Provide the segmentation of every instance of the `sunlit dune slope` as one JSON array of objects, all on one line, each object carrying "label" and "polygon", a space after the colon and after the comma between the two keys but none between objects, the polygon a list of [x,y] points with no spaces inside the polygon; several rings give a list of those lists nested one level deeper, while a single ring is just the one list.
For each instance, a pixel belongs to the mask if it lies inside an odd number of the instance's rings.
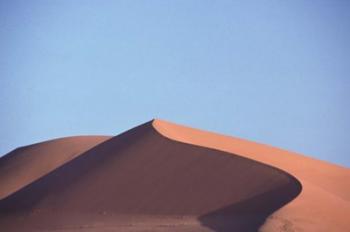
[{"label": "sunlit dune slope", "polygon": [[0,158],[0,199],[1,199],[16,191],[37,179],[43,176],[56,168],[69,161],[83,152],[93,147],[109,138],[108,136],[76,136],[74,137],[69,137],[51,140],[15,149],[11,152]]},{"label": "sunlit dune slope", "polygon": [[297,198],[270,216],[265,224],[261,227],[261,231],[350,231],[350,169],[307,157],[296,153],[290,152],[270,146],[256,143],[241,139],[217,134],[201,130],[191,128],[160,120],[155,120],[153,123],[154,127],[162,134],[170,139],[228,152],[263,163],[276,167],[285,171],[296,177],[302,183],[302,192]]},{"label": "sunlit dune slope", "polygon": [[52,230],[105,231],[144,231],[146,227],[151,231],[256,231],[270,214],[295,198],[301,192],[301,186],[297,179],[284,171],[244,157],[210,148],[179,142],[159,134],[158,130],[167,135],[166,131],[158,129],[165,129],[168,124],[160,121],[154,121],[139,126],[106,141],[96,146],[29,185],[0,201],[0,227],[8,231],[48,231]]}]

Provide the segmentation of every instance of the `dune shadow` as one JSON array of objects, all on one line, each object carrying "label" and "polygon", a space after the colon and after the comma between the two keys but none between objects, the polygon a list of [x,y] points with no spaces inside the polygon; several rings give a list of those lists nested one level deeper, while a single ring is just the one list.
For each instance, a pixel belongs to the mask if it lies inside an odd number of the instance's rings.
[{"label": "dune shadow", "polygon": [[209,228],[214,231],[221,232],[251,232],[258,231],[268,217],[274,212],[292,200],[300,194],[302,190],[302,186],[297,179],[287,174],[291,180],[288,183],[275,189],[269,191],[230,205],[208,213],[198,218],[202,226]]}]

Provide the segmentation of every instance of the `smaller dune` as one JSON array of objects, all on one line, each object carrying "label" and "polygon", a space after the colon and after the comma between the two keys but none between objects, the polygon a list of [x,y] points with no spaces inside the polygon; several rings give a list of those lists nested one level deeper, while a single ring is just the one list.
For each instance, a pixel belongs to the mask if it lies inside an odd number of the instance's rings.
[{"label": "smaller dune", "polygon": [[76,136],[72,137],[61,138],[47,141],[18,148],[5,155],[0,158],[0,199],[2,199],[27,185],[36,180],[67,162],[100,143],[110,138],[109,136]]}]

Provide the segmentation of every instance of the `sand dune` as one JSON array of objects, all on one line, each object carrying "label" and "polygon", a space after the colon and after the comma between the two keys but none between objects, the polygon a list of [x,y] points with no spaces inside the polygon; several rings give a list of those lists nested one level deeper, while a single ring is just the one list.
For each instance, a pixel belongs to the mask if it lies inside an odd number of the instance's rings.
[{"label": "sand dune", "polygon": [[[18,191],[0,201],[0,227],[8,231],[186,231],[350,231],[346,218],[349,213],[349,188],[346,181],[350,174],[348,169],[268,146],[230,137],[181,126],[160,120],[153,120],[109,139],[95,146],[85,152],[81,149],[78,156],[70,156],[70,162],[62,162],[54,168],[46,169],[47,174],[35,172],[31,179],[17,185]],[[3,195],[13,192],[15,188],[1,183],[13,175],[8,171],[7,176],[0,180]],[[44,154],[57,151],[57,146],[45,149],[38,147],[36,152]],[[20,162],[13,158],[10,166],[8,162],[0,162],[0,166],[3,170]],[[60,154],[72,154],[70,146],[59,146]],[[39,162],[25,161],[29,163],[37,163],[33,167],[39,167]],[[50,159],[46,159],[40,164],[51,163]],[[15,157],[14,153],[7,155],[7,159]],[[13,177],[20,181],[23,174]],[[23,164],[22,173],[27,172]]]},{"label": "sand dune", "polygon": [[18,148],[11,152],[0,158],[0,199],[5,197],[50,172],[56,168],[69,161],[83,152],[93,147],[109,138],[108,136],[76,136],[74,137],[70,137],[52,140]]},{"label": "sand dune", "polygon": [[163,136],[154,129],[151,121],[104,142],[6,198],[0,202],[0,226],[8,231],[27,230],[42,230],[88,228],[94,231],[99,231],[108,228],[121,229],[128,225],[129,230],[135,230],[142,225],[167,231],[171,228],[192,231],[212,230],[217,231],[255,231],[264,221],[267,216],[280,207],[294,198],[301,191],[301,186],[295,178],[280,170],[239,156],[220,151],[174,141]]}]

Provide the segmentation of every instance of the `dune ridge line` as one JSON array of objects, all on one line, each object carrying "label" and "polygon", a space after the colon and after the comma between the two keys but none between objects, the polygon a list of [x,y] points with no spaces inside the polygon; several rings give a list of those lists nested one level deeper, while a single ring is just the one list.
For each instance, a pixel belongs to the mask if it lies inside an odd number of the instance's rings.
[{"label": "dune ridge line", "polygon": [[164,120],[154,119],[153,125],[157,131],[168,138],[187,143],[212,148],[231,153],[257,161],[281,169],[295,177],[301,182],[303,189],[300,195],[295,199],[270,216],[260,230],[263,231],[279,231],[280,229],[287,228],[292,231],[350,231],[350,224],[347,215],[350,215],[350,185],[347,184],[350,177],[350,169],[326,162],[308,157],[294,152],[290,152],[282,149],[230,136],[222,135],[173,123]]}]

